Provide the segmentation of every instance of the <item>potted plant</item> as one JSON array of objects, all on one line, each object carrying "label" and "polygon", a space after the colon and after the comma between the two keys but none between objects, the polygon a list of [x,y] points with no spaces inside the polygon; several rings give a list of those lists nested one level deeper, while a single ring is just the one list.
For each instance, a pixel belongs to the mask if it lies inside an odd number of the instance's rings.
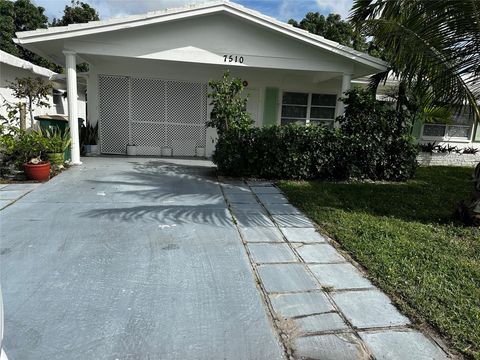
[{"label": "potted plant", "polygon": [[23,165],[26,177],[31,180],[40,181],[45,181],[49,180],[50,176],[50,172],[51,168],[50,161],[44,161],[39,157],[37,158],[33,158],[28,162]]},{"label": "potted plant", "polygon": [[86,154],[97,154],[98,152],[98,123],[94,126],[92,126],[88,121],[86,125],[86,126],[82,127],[81,132],[81,141]]},{"label": "potted plant", "polygon": [[14,156],[17,164],[23,167],[26,177],[31,180],[42,181],[49,180],[51,167],[49,162],[45,157],[48,142],[42,131],[29,130],[25,131],[21,131],[18,132],[16,140],[16,147],[14,152]]},{"label": "potted plant", "polygon": [[126,148],[126,152],[128,156],[136,156],[137,154],[137,149],[135,144],[127,144]]},{"label": "potted plant", "polygon": [[65,152],[71,144],[71,139],[67,128],[63,135],[58,130],[50,131],[44,131],[44,136],[46,140],[46,156],[51,163],[58,166],[63,165],[65,160],[64,155]]}]

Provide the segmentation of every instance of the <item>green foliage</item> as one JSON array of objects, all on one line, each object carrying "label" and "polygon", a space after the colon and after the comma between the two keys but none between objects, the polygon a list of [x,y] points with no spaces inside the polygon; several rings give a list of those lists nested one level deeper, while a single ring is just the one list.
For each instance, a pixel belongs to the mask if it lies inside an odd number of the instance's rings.
[{"label": "green foliage", "polygon": [[86,152],[85,145],[97,145],[98,139],[98,123],[94,126],[93,126],[87,121],[86,125],[82,125],[80,129],[80,145],[81,153],[83,156]]},{"label": "green foliage", "polygon": [[[99,21],[99,15],[97,11],[88,4],[80,1],[71,0],[71,4],[65,6],[64,11],[62,18],[58,19],[54,18],[51,24],[52,27],[61,26],[66,26],[72,24],[86,23],[92,21]],[[77,64],[77,72],[87,72],[89,68],[87,63],[83,63],[81,64]]]},{"label": "green foliage", "polygon": [[88,145],[97,145],[98,137],[98,122],[95,126],[91,125],[87,120],[87,124],[82,126],[80,130],[80,139],[81,143]]},{"label": "green foliage", "polygon": [[375,99],[374,95],[366,90],[353,89],[347,92],[347,97],[342,99],[346,106],[345,114],[338,118],[342,132],[346,139],[344,150],[344,160],[348,165],[347,178],[365,178],[373,180],[405,180],[413,177],[416,167],[416,157],[418,153],[418,149],[414,142],[414,138],[409,135],[412,124],[410,113],[406,110],[395,110],[391,105],[380,102]]},{"label": "green foliage", "polygon": [[345,116],[340,119],[341,129],[331,129],[319,126],[303,126],[293,125],[229,130],[219,139],[213,159],[221,173],[233,176],[251,176],[263,178],[290,179],[341,179],[404,180],[413,177],[416,167],[417,146],[409,135],[410,124],[408,117],[377,101],[368,92],[350,91],[349,98],[344,100],[348,106]]},{"label": "green foliage", "polygon": [[356,0],[353,5],[351,19],[358,30],[374,38],[377,44],[383,48],[384,57],[390,64],[394,73],[398,75],[407,88],[414,89],[428,104],[450,106],[453,111],[468,103],[476,116],[480,119],[480,108],[478,104],[478,98],[480,91],[480,34],[478,23],[480,16],[480,7],[478,1],[466,0],[445,0],[441,1],[421,0],[387,1]]},{"label": "green foliage", "polygon": [[213,159],[220,172],[226,174],[234,176],[253,176],[263,178],[284,178],[288,179],[331,178],[339,177],[338,171],[340,167],[337,161],[342,143],[340,134],[337,130],[316,126],[307,127],[296,125],[287,125],[229,131],[219,139]]},{"label": "green foliage", "polygon": [[355,32],[353,26],[348,21],[342,20],[340,15],[336,14],[330,14],[326,17],[317,12],[308,12],[303,19],[299,22],[293,19],[289,19],[288,23],[298,28],[300,28],[314,34],[322,36],[329,40],[335,41],[343,45],[348,46],[360,51],[367,51],[369,46],[367,43],[365,36]]},{"label": "green foliage", "polygon": [[366,183],[298,182],[286,181],[279,184],[291,202],[302,210],[333,238],[363,266],[376,284],[389,293],[404,312],[420,323],[427,322],[438,330],[454,347],[471,358],[480,358],[480,246],[480,229],[468,228],[452,221],[455,204],[468,196],[472,189],[471,177],[473,170],[469,168],[451,167],[420,167],[415,179],[404,183]]},{"label": "green foliage", "polygon": [[20,56],[19,48],[15,45],[11,39],[15,36],[15,16],[14,3],[10,1],[1,0],[0,3],[0,49],[15,56]]},{"label": "green foliage", "polygon": [[211,120],[206,123],[206,126],[217,128],[218,137],[222,137],[228,130],[247,129],[252,126],[253,122],[249,114],[246,110],[247,98],[242,96],[244,88],[241,78],[231,78],[230,74],[227,70],[220,81],[213,80],[208,83],[213,92],[207,94],[212,100],[211,104],[213,107],[211,114]]},{"label": "green foliage", "polygon": [[68,149],[71,144],[71,140],[70,133],[68,127],[63,134],[57,129],[52,131],[46,130],[41,131],[45,140],[46,147],[45,151],[48,153],[63,153]]},{"label": "green foliage", "polygon": [[[0,49],[37,65],[48,68],[58,73],[62,72],[62,68],[55,64],[15,44],[12,39],[16,32],[34,30],[48,27],[48,20],[43,7],[37,6],[30,0],[0,0]],[[60,19],[54,19],[50,26],[63,26],[76,23],[84,23],[91,21],[99,20],[99,16],[96,10],[89,5],[80,1],[74,1],[72,0],[70,6],[65,6],[64,11],[64,16]],[[88,67],[84,64],[78,64],[79,71],[87,71]]]},{"label": "green foliage", "polygon": [[[473,147],[467,147],[463,148],[463,149],[462,153],[465,154],[473,154],[473,155],[478,153],[479,151],[480,153],[480,150],[479,149],[472,146]],[[480,182],[479,183],[480,185]]]},{"label": "green foliage", "polygon": [[45,59],[15,44],[11,38],[15,38],[15,32],[34,30],[41,28],[47,28],[48,24],[48,17],[44,14],[45,10],[43,7],[37,6],[29,0],[18,0],[14,1],[6,0],[0,0],[0,49],[37,65],[45,67],[58,72],[61,68]]},{"label": "green foliage", "polygon": [[86,3],[77,0],[77,1],[72,0],[70,6],[66,5],[64,9],[64,14],[62,18],[53,20],[51,26],[66,26],[70,24],[82,23],[86,23],[90,21],[95,21],[99,20],[99,16],[96,10]]},{"label": "green foliage", "polygon": [[[50,103],[48,101],[48,97],[51,93],[53,87],[51,83],[45,81],[39,77],[34,78],[30,77],[25,78],[16,78],[14,82],[10,82],[9,89],[11,89],[14,97],[20,100],[26,100],[27,104],[27,110],[30,114],[31,127],[33,127],[34,122],[33,111],[35,107],[50,107]],[[5,100],[4,104],[8,110],[8,115],[10,118],[15,117],[19,113],[18,103],[11,104]]]},{"label": "green foliage", "polygon": [[42,132],[29,129],[30,130],[21,130],[15,127],[6,127],[0,125],[0,173],[3,175],[13,166],[20,169],[23,164],[28,162],[33,158],[41,158],[43,161],[48,148],[48,141]]},{"label": "green foliage", "polygon": [[14,17],[15,29],[17,31],[25,31],[34,30],[40,28],[47,28],[48,22],[48,17],[44,14],[45,10],[43,7],[38,6],[38,7],[29,0],[16,0],[14,3],[14,7],[15,19]]}]

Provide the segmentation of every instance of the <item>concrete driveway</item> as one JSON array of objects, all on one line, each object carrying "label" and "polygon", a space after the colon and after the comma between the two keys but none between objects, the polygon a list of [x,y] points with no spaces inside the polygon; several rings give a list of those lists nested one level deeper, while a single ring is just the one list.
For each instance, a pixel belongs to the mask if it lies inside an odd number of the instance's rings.
[{"label": "concrete driveway", "polygon": [[212,176],[211,162],[203,161],[137,159],[123,158],[87,158],[82,166],[72,168],[1,211],[1,275],[5,312],[5,346],[11,359],[276,359],[283,358],[283,348],[273,328],[255,281],[244,247],[229,213],[220,187]]}]

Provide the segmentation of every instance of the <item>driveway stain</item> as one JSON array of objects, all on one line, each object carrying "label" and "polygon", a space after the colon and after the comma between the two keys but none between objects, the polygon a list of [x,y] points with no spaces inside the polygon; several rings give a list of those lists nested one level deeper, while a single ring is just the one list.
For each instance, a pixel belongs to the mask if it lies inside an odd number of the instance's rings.
[{"label": "driveway stain", "polygon": [[180,248],[177,244],[170,244],[166,246],[161,248],[161,250],[163,250],[168,251],[181,249]]}]

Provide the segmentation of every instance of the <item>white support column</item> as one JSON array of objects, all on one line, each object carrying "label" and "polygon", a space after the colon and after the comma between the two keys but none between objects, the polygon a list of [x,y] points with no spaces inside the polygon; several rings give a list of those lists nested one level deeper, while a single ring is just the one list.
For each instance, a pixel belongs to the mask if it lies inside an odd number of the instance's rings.
[{"label": "white support column", "polygon": [[77,103],[78,99],[77,86],[76,61],[76,53],[72,51],[63,51],[66,57],[67,86],[67,94],[68,112],[70,132],[72,141],[71,144],[71,165],[77,165],[81,164],[80,157],[80,146],[78,122],[78,112]]},{"label": "white support column", "polygon": [[[341,97],[345,97],[345,92],[346,92],[351,89],[351,80],[352,74],[344,73],[342,77],[341,92]],[[336,115],[340,116],[343,115],[343,114],[345,110],[345,106],[343,102],[339,102],[338,114]]]}]

